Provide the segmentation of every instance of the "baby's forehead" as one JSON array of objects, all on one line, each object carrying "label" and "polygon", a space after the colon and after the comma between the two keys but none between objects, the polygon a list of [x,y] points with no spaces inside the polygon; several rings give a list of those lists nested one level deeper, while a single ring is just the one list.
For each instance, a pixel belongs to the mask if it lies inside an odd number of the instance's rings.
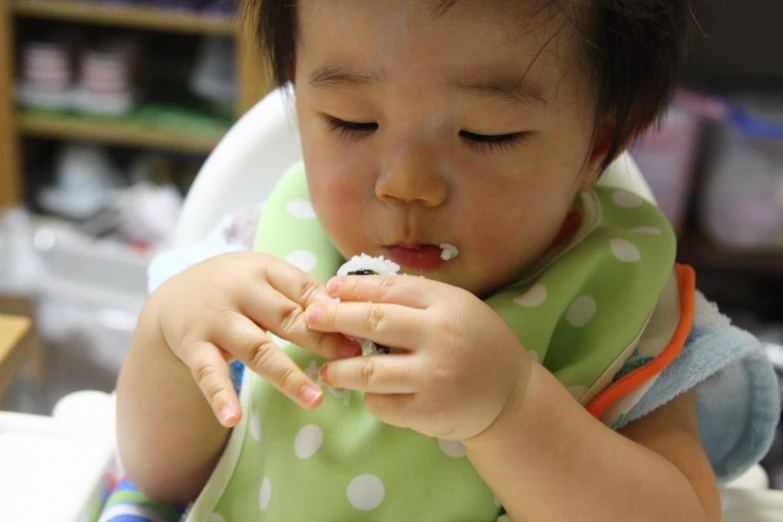
[{"label": "baby's forehead", "polygon": [[[549,2],[459,0],[455,2],[400,0],[349,0],[334,2],[323,0],[304,0],[299,3],[299,29],[297,36],[297,69],[304,68],[314,77],[322,77],[325,69],[356,72],[351,81],[371,83],[396,75],[417,74],[421,77],[459,83],[474,84],[487,78],[505,77],[507,86],[518,78],[528,78],[531,85],[525,90],[535,91],[534,84],[553,91],[564,81],[565,72],[577,70],[584,64],[582,43],[572,23],[562,14],[543,8],[533,9],[527,4],[540,6]],[[504,88],[497,93],[504,96]]]}]

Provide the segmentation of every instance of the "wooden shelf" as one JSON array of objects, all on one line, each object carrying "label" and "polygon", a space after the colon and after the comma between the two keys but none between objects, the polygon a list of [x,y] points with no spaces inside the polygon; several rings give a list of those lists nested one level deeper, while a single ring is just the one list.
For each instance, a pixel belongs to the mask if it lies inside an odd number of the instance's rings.
[{"label": "wooden shelf", "polygon": [[191,152],[208,153],[213,149],[228,129],[217,126],[213,129],[188,131],[183,128],[140,121],[102,118],[87,118],[65,114],[49,113],[21,113],[16,121],[20,131],[29,136],[107,143],[136,147],[153,148]]},{"label": "wooden shelf", "polygon": [[678,260],[699,269],[716,270],[738,272],[783,278],[783,251],[751,251],[731,249],[716,244],[699,231],[689,231],[679,245],[679,251]]},{"label": "wooden shelf", "polygon": [[69,0],[13,0],[12,9],[19,16],[95,24],[183,33],[235,35],[237,31],[237,25],[230,15],[216,15],[193,13],[160,8],[107,3]]}]

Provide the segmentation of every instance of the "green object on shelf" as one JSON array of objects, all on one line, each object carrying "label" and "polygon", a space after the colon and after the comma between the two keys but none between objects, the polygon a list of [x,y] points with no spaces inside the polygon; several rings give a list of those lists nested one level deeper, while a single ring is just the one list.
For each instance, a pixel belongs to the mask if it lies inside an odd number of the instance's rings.
[{"label": "green object on shelf", "polygon": [[56,111],[40,109],[29,107],[24,110],[25,113],[34,116],[48,116],[66,119],[82,123],[94,122],[100,124],[109,124],[114,123],[131,126],[162,128],[193,135],[208,134],[224,134],[230,127],[232,123],[229,119],[211,115],[200,111],[186,108],[154,104],[145,104],[125,115],[113,116],[92,114],[69,111]]},{"label": "green object on shelf", "polygon": [[225,133],[232,124],[230,120],[223,118],[184,108],[177,108],[166,106],[150,104],[141,107],[131,115],[131,120],[142,122],[153,122],[170,127],[180,128],[184,131],[189,132],[196,132],[203,129],[204,131]]}]

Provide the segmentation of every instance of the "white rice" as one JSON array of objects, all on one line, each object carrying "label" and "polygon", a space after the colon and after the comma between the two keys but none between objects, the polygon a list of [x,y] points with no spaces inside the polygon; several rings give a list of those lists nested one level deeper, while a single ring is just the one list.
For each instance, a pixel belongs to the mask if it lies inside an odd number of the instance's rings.
[{"label": "white rice", "polygon": [[365,356],[374,355],[380,353],[375,343],[368,339],[361,339],[360,344],[362,351],[362,355]]},{"label": "white rice", "polygon": [[375,258],[365,254],[353,257],[340,267],[337,273],[338,276],[345,276],[352,272],[363,270],[368,270],[377,275],[381,275],[385,276],[392,275],[396,275],[400,269],[399,265],[381,256]]},{"label": "white rice", "polygon": [[459,253],[458,249],[454,246],[447,243],[443,243],[439,245],[442,250],[441,255],[441,259],[447,261],[452,259],[456,257]]},{"label": "white rice", "polygon": [[[342,265],[336,274],[339,276],[345,276],[358,271],[370,271],[375,274],[385,276],[396,275],[400,269],[399,265],[381,256],[375,258],[366,254],[362,254],[352,258]],[[365,356],[383,353],[374,342],[368,339],[351,339],[360,343],[362,350],[362,355]]]}]

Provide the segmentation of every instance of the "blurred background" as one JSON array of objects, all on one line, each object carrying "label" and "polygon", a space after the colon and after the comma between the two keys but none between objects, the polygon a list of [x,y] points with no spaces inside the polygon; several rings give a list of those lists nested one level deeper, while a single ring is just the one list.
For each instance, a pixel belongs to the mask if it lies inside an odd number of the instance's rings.
[{"label": "blurred background", "polygon": [[[48,413],[57,399],[69,392],[84,389],[112,390],[146,291],[146,265],[169,242],[182,199],[204,159],[235,119],[269,91],[270,85],[249,30],[238,23],[231,0],[0,0],[0,313],[33,317],[38,348],[9,387],[0,386],[0,409]],[[783,369],[783,27],[783,3],[778,0],[724,0],[703,8],[699,16],[702,33],[694,37],[674,104],[662,123],[636,143],[631,151],[680,237],[680,260],[697,268],[699,288],[739,325],[750,330],[766,342],[772,359]],[[783,487],[783,448],[776,444],[765,462],[774,486]]]}]

